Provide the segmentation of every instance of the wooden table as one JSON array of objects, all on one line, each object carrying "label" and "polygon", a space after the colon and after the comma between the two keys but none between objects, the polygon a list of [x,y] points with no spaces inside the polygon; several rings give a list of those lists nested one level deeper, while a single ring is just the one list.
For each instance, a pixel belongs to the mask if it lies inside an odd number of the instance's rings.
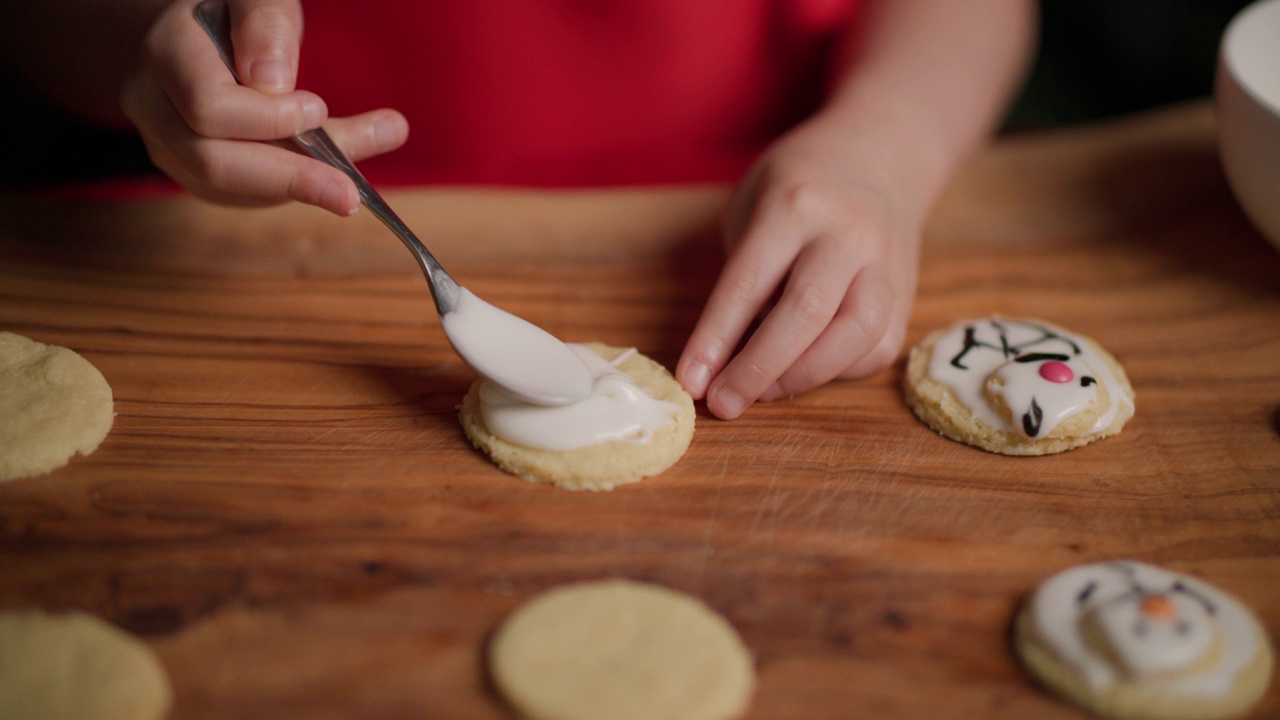
[{"label": "wooden table", "polygon": [[[658,582],[702,598],[736,625],[755,655],[760,679],[749,718],[1079,718],[1034,686],[1010,654],[1009,623],[1017,605],[1042,578],[1069,565],[1128,556],[1195,574],[1234,593],[1260,615],[1274,639],[1280,624],[1280,256],[1243,220],[1216,165],[1211,109],[1199,103],[1095,127],[1012,136],[974,160],[932,216],[909,341],[960,317],[992,313],[1042,316],[1096,337],[1122,359],[1138,392],[1137,415],[1119,437],[1058,456],[1030,459],[995,456],[945,440],[918,423],[900,399],[901,364],[866,380],[836,383],[791,401],[757,406],[732,423],[701,415],[691,450],[665,475],[609,493],[576,493],[527,484],[500,472],[467,445],[454,412],[473,375],[451,354],[410,256],[369,216],[341,221],[307,207],[231,211],[180,198],[110,203],[6,197],[0,205],[0,328],[77,350],[99,367],[116,391],[116,424],[99,451],[47,476],[0,485],[0,607],[82,608],[144,637],[168,668],[177,694],[173,718],[510,718],[485,678],[484,644],[504,616],[537,592],[568,581],[619,576]],[[673,366],[721,261],[713,231],[725,188],[598,192],[424,191],[390,198],[454,273],[479,294],[567,339],[631,345]],[[1280,691],[1274,686],[1252,717],[1280,715]]]}]

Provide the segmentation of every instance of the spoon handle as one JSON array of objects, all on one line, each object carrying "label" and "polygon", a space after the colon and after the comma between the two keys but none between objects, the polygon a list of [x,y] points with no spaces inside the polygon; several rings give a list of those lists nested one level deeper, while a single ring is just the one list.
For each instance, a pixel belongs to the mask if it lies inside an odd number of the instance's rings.
[{"label": "spoon handle", "polygon": [[[322,127],[301,132],[293,138],[296,145],[310,156],[342,171],[354,182],[362,202],[372,213],[398,237],[413,254],[426,278],[439,314],[443,316],[455,309],[461,288],[440,264],[426,247],[390,207],[356,167],[337,146]],[[206,0],[195,7],[195,18],[213,41],[221,58],[238,82],[242,82],[235,68],[230,33],[229,11],[224,0]]]},{"label": "spoon handle", "polygon": [[[298,133],[294,138],[295,143],[313,157],[341,170],[351,178],[355,184],[362,202],[377,218],[397,236],[414,255],[426,277],[439,312],[442,316],[455,309],[460,288],[458,284],[444,269],[428,249],[407,226],[331,139],[322,127]],[[222,0],[208,0],[215,3]]]}]

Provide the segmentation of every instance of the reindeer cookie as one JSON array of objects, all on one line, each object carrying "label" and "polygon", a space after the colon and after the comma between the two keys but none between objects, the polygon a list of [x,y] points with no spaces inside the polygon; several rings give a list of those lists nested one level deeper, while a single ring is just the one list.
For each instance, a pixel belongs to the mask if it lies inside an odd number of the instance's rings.
[{"label": "reindeer cookie", "polygon": [[1066,451],[1118,433],[1134,411],[1134,394],[1126,375],[1114,357],[1090,339],[1039,320],[993,318],[961,322],[932,334],[910,351],[905,380],[905,395],[916,416],[945,436],[996,453],[1012,455],[1041,455]]},{"label": "reindeer cookie", "polygon": [[1196,579],[1139,562],[1121,561],[1070,568],[1046,580],[1023,606],[1015,623],[1015,648],[1027,668],[1046,687],[1070,701],[1103,716],[1120,720],[1209,720],[1242,714],[1262,696],[1269,682],[1273,659],[1265,631],[1251,613],[1234,598]]}]

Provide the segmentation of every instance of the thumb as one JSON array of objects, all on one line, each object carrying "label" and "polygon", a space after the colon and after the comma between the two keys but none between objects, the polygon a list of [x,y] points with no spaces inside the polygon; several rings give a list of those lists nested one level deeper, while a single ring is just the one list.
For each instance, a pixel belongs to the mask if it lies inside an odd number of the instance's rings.
[{"label": "thumb", "polygon": [[291,91],[295,88],[303,23],[303,14],[300,0],[229,0],[228,4],[237,72],[245,84],[264,93],[279,94]]}]

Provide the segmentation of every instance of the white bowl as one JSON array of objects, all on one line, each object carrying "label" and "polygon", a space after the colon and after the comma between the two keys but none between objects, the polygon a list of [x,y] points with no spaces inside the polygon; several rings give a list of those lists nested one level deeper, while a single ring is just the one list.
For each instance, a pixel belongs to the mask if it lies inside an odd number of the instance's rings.
[{"label": "white bowl", "polygon": [[1237,199],[1252,222],[1276,247],[1280,249],[1280,0],[1261,0],[1244,8],[1228,25],[1221,42],[1214,91],[1218,130],[1219,152],[1228,181]]}]

